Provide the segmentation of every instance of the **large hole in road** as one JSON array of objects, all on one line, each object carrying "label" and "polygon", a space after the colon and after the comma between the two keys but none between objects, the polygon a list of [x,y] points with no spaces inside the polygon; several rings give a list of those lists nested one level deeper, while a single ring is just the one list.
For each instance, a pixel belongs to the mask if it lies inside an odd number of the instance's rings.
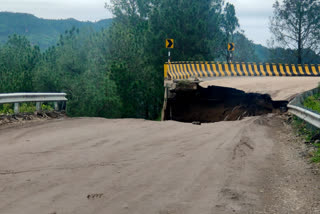
[{"label": "large hole in road", "polygon": [[165,113],[165,120],[173,120],[183,122],[194,122],[196,121],[206,123],[224,121],[229,121],[240,120],[245,117],[262,115],[270,113],[275,113],[287,111],[287,107],[288,101],[273,101],[268,94],[246,93],[243,91],[231,88],[211,86],[207,88],[203,88],[197,84],[195,87],[178,87],[170,91],[170,95],[168,101]]}]

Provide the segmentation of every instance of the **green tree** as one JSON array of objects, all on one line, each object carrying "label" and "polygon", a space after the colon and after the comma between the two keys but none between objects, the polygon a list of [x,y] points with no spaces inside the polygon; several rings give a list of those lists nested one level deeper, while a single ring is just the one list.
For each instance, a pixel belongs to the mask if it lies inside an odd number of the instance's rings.
[{"label": "green tree", "polygon": [[309,54],[310,51],[314,51],[316,54],[320,54],[320,2],[317,0],[284,0],[280,3],[278,0],[273,6],[274,10],[274,14],[270,21],[270,29],[273,35],[273,41],[279,45],[283,48],[296,50],[296,62],[300,64],[305,62],[305,56]]},{"label": "green tree", "polygon": [[[274,48],[270,49],[270,61],[276,63],[284,63],[293,64],[297,63],[296,54],[296,50],[280,48],[281,47],[276,47],[278,48]],[[316,64],[320,62],[320,56],[316,54],[316,53],[312,51],[308,51],[304,56],[304,63],[312,64]]]},{"label": "green tree", "polygon": [[[167,58],[167,51],[164,46],[164,42],[166,38],[174,38],[176,42],[172,57],[174,61],[183,60],[212,60],[221,56],[221,52],[216,50],[221,49],[223,36],[222,27],[222,21],[223,17],[222,13],[224,4],[222,0],[204,0],[200,1],[186,0],[177,1],[171,0],[111,0],[112,5],[106,5],[115,15],[114,23],[108,32],[108,68],[110,71],[112,80],[116,81],[123,105],[122,111],[125,117],[142,117],[152,119],[159,117],[162,105],[163,89],[163,65]],[[127,87],[119,87],[124,84]]]},{"label": "green tree", "polygon": [[[233,5],[229,4],[224,5],[224,0],[203,0],[199,1],[187,0],[111,0],[112,4],[107,6],[115,16],[112,26],[108,29],[97,32],[90,28],[81,30],[74,28],[67,30],[60,37],[58,43],[41,54],[38,48],[33,46],[23,37],[13,36],[6,45],[0,48],[0,68],[1,80],[0,91],[5,92],[30,91],[45,92],[66,92],[68,96],[68,114],[72,116],[84,116],[123,117],[154,119],[160,117],[163,99],[163,65],[167,58],[167,51],[164,46],[165,38],[175,38],[176,44],[173,53],[174,60],[213,60],[223,56],[225,50],[226,42],[231,40],[238,25]],[[250,52],[243,48],[243,55]],[[244,38],[242,43],[246,44]]]},{"label": "green tree", "polygon": [[233,60],[237,62],[257,62],[258,60],[258,58],[255,52],[255,46],[253,42],[254,41],[251,41],[245,36],[243,32],[242,33],[238,32],[239,33],[235,33],[233,37],[233,40],[236,46],[236,48],[234,52]]},{"label": "green tree", "polygon": [[0,48],[0,93],[17,92],[29,92],[33,91],[32,76],[33,78],[33,71],[40,57],[40,52],[39,47],[31,45],[29,41],[23,36],[14,35],[10,36],[6,44]]},{"label": "green tree", "polygon": [[[234,5],[227,3],[225,7],[224,6],[224,10],[222,22],[222,29],[224,34],[223,45],[222,49],[226,58],[226,59],[228,63],[231,59],[231,54],[228,50],[227,52],[227,44],[229,43],[233,43],[235,42],[234,37],[234,35],[238,27],[239,28],[240,26],[238,20],[238,19],[236,16]],[[239,47],[240,46],[236,47],[239,48]]]},{"label": "green tree", "polygon": [[60,37],[57,47],[50,48],[44,53],[41,61],[37,67],[34,79],[34,83],[36,91],[57,92],[66,92],[69,98],[67,113],[72,116],[91,116],[120,117],[120,112],[121,102],[117,92],[117,86],[109,79],[109,75],[106,70],[107,68],[104,49],[105,43],[102,33],[98,34],[91,32],[80,32],[77,29],[73,28]]},{"label": "green tree", "polygon": [[148,19],[151,8],[148,6],[151,1],[128,1],[118,0],[113,2],[113,7],[110,8],[116,16],[113,26],[109,29],[106,36],[108,40],[108,69],[111,74],[111,79],[116,82],[122,102],[122,116],[125,117],[155,119],[160,115],[163,93],[162,87],[163,83],[163,77],[162,72],[155,68],[151,60],[154,55],[150,56],[147,51],[148,47],[147,39],[148,25]]},{"label": "green tree", "polygon": [[201,1],[185,0],[178,1],[170,0],[162,0],[157,3],[150,16],[150,30],[148,35],[150,50],[155,53],[159,53],[161,49],[160,55],[162,59],[166,59],[167,52],[164,48],[164,40],[167,38],[175,38],[175,48],[172,56],[175,61],[208,60],[212,60],[218,57],[221,53],[217,52],[217,47],[221,45],[222,32],[221,27],[223,1],[219,0],[205,0]]}]

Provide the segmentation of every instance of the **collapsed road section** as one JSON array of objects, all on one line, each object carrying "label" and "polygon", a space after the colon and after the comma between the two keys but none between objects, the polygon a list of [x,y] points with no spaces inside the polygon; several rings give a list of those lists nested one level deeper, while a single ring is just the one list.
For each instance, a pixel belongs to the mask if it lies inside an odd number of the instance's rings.
[{"label": "collapsed road section", "polygon": [[173,120],[183,122],[193,122],[195,121],[207,123],[212,122],[240,120],[245,117],[262,115],[270,113],[283,112],[287,110],[288,101],[273,101],[268,94],[246,93],[243,91],[231,88],[212,86],[205,88],[201,87],[198,82],[180,81],[175,83],[169,88],[166,89],[167,102],[164,112],[164,120]]}]

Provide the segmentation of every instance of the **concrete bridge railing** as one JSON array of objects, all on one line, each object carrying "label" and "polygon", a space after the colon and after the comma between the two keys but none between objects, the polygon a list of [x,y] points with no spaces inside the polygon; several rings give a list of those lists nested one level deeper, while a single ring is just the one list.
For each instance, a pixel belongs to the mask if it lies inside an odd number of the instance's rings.
[{"label": "concrete bridge railing", "polygon": [[67,101],[66,94],[64,93],[8,93],[6,94],[0,94],[0,104],[5,104],[14,103],[14,112],[15,114],[19,113],[20,102],[21,103],[32,102],[36,102],[36,110],[39,111],[41,110],[41,103],[44,102],[54,102],[54,106],[55,110],[59,110],[59,107],[58,102],[65,102]]}]

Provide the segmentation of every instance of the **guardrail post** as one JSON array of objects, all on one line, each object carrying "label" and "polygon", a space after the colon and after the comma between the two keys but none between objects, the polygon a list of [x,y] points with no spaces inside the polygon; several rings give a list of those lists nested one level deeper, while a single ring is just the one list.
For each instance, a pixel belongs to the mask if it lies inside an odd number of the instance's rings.
[{"label": "guardrail post", "polygon": [[41,102],[36,102],[36,111],[41,111]]},{"label": "guardrail post", "polygon": [[58,111],[59,109],[59,107],[58,102],[54,102],[54,110]]},{"label": "guardrail post", "polygon": [[20,105],[19,103],[14,103],[14,113],[17,114],[19,113],[19,109]]},{"label": "guardrail post", "polygon": [[[16,114],[20,113],[20,103],[27,103],[29,102],[36,103],[36,111],[41,111],[42,103],[47,102],[54,103],[54,106],[55,110],[65,109],[66,105],[67,98],[65,93],[6,93],[4,94],[0,93],[0,105],[10,103],[14,104],[14,113]],[[58,102],[62,102],[61,106],[59,105],[60,103]]]}]

